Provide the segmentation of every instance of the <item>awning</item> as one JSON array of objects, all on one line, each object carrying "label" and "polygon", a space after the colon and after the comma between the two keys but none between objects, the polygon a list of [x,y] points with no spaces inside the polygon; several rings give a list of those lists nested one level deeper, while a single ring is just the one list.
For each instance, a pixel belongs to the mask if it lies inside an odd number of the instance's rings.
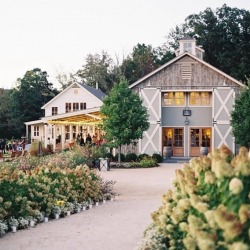
[{"label": "awning", "polygon": [[79,126],[85,125],[96,126],[102,123],[102,119],[103,117],[100,113],[98,108],[92,108],[94,109],[89,109],[72,112],[56,115],[55,115],[48,117],[44,117],[42,120],[47,123],[50,124],[72,125],[81,125]]}]

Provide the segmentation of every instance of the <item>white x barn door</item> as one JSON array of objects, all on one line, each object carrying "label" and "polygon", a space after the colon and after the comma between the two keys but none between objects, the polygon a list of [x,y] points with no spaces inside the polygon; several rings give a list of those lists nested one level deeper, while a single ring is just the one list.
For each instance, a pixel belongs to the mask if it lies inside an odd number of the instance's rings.
[{"label": "white x barn door", "polygon": [[139,142],[139,149],[140,153],[146,153],[150,155],[154,153],[160,153],[161,155],[161,131],[160,127],[161,121],[161,90],[158,88],[142,88],[144,89],[140,89],[140,95],[143,101],[143,105],[147,108],[149,116],[150,127],[145,133],[144,131],[143,137]]},{"label": "white x barn door", "polygon": [[230,125],[230,114],[233,108],[234,101],[235,97],[235,91],[233,88],[227,87],[215,88],[213,92],[213,144],[214,148],[218,148],[223,144],[227,146],[234,152],[235,145],[234,144],[234,139],[232,133],[231,134],[232,129]]}]

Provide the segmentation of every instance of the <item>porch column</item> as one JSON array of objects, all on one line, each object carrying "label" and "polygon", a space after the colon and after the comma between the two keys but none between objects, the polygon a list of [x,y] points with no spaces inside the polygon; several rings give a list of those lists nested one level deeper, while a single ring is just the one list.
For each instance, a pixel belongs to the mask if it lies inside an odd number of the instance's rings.
[{"label": "porch column", "polygon": [[30,138],[31,139],[30,137],[29,139],[29,132],[28,134],[29,129],[29,125],[26,125],[26,139],[28,143]]},{"label": "porch column", "polygon": [[53,133],[52,131],[53,135],[53,151],[55,151],[56,147],[56,136],[57,138],[56,133],[56,125],[52,126]]},{"label": "porch column", "polygon": [[47,148],[48,140],[48,131],[47,127],[48,129],[48,124],[44,124],[44,135],[43,133],[44,139],[44,147]]},{"label": "porch column", "polygon": [[69,143],[72,143],[73,141],[73,132],[72,125],[69,125]]},{"label": "porch column", "polygon": [[66,148],[65,147],[65,126],[63,125],[61,125],[61,141],[62,149]]}]

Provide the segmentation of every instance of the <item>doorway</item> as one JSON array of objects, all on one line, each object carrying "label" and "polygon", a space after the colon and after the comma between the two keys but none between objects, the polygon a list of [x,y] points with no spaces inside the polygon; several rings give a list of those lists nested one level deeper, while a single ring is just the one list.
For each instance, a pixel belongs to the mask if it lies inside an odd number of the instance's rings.
[{"label": "doorway", "polygon": [[206,147],[208,148],[208,152],[210,152],[211,144],[211,128],[190,128],[190,155],[191,157],[195,157],[200,155],[200,148],[202,147]]},{"label": "doorway", "polygon": [[172,156],[177,157],[183,157],[184,155],[184,129],[182,128],[163,128],[163,147],[171,147],[172,151]]}]

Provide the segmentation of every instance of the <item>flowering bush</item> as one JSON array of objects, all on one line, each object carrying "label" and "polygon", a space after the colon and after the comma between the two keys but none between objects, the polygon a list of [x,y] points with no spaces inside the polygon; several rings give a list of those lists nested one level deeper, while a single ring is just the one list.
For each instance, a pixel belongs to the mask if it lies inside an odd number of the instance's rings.
[{"label": "flowering bush", "polygon": [[163,204],[157,211],[152,214],[153,221],[160,235],[164,235],[167,241],[166,246],[168,249],[209,250],[217,249],[242,250],[249,250],[250,239],[250,155],[246,148],[241,148],[238,155],[234,157],[232,153],[228,148],[224,146],[205,156],[191,159],[189,164],[184,165],[183,170],[176,170],[176,179],[174,183],[174,189],[168,191],[163,197]]},{"label": "flowering bush", "polygon": [[8,228],[7,224],[4,222],[0,220],[0,236],[2,236],[7,232]]},{"label": "flowering bush", "polygon": [[145,250],[149,249],[160,250],[166,250],[168,249],[166,245],[166,238],[158,232],[156,227],[153,223],[149,225],[144,232],[142,241],[141,241],[137,247],[137,250]]}]

